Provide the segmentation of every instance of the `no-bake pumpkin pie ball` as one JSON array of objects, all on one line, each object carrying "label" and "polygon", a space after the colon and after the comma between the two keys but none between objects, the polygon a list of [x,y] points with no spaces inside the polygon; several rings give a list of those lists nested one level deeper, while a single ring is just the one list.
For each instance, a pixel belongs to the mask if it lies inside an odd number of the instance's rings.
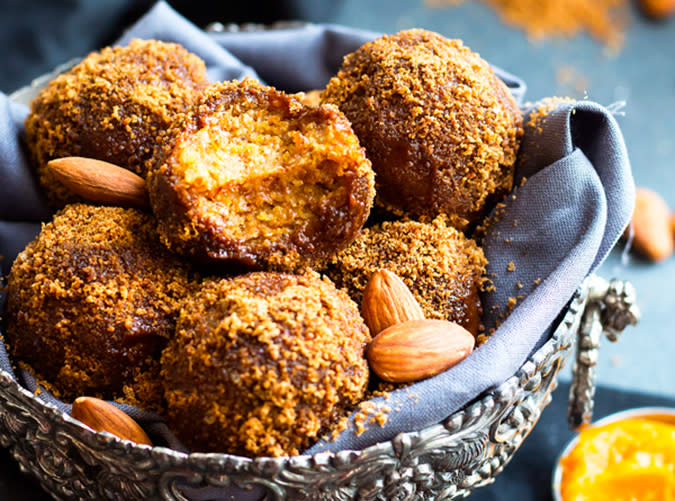
[{"label": "no-bake pumpkin pie ball", "polygon": [[72,204],[61,210],[15,260],[8,277],[7,314],[7,340],[16,359],[27,363],[66,399],[84,395],[100,395],[106,398],[120,396],[124,385],[147,384],[147,374],[155,372],[161,350],[173,332],[179,302],[191,287],[189,273],[174,256],[167,251],[157,238],[153,217],[137,210]]},{"label": "no-bake pumpkin pie ball", "polygon": [[27,142],[32,154],[39,179],[51,203],[58,207],[75,200],[75,196],[49,175],[46,164],[50,159],[69,156],[83,156],[107,161],[128,169],[140,175],[145,175],[145,162],[152,157],[159,136],[173,121],[177,113],[182,112],[209,83],[204,62],[179,45],[152,40],[134,39],[126,46],[111,47],[92,53],[70,70],[51,81],[34,100],[25,122]]},{"label": "no-bake pumpkin pie ball", "polygon": [[378,204],[396,213],[418,218],[430,219],[441,213],[447,214],[451,225],[462,230],[480,219],[493,200],[511,189],[513,181],[513,170],[522,129],[521,113],[507,86],[494,74],[488,63],[461,43],[421,28],[382,37],[364,45],[346,57],[337,75],[331,79],[322,95],[323,102],[335,104],[345,113],[364,147],[376,173]]},{"label": "no-bake pumpkin pie ball", "polygon": [[429,223],[409,221],[386,222],[363,230],[359,237],[346,249],[338,254],[328,266],[326,273],[339,287],[343,287],[357,303],[361,303],[363,291],[372,275],[380,269],[386,269],[398,275],[409,288],[421,306],[426,318],[450,320],[458,323],[476,336],[482,329],[480,292],[485,281],[485,269],[487,262],[482,250],[475,242],[456,229],[447,225],[442,216]]},{"label": "no-bake pumpkin pie ball", "polygon": [[324,261],[352,241],[367,218],[374,198],[374,173],[362,147],[343,114],[334,106],[309,107],[289,95],[250,79],[215,84],[207,89],[199,102],[167,136],[166,141],[148,176],[150,202],[157,217],[162,240],[172,249],[200,260],[242,264],[258,269],[292,271]]},{"label": "no-bake pumpkin pie ball", "polygon": [[334,426],[350,408],[362,399],[368,380],[368,368],[363,351],[371,338],[356,305],[327,279],[314,272],[297,275],[273,272],[254,272],[233,278],[205,280],[200,290],[184,302],[177,323],[176,335],[163,352],[162,369],[169,420],[172,430],[193,451],[215,451],[251,456],[277,456],[298,454]]}]

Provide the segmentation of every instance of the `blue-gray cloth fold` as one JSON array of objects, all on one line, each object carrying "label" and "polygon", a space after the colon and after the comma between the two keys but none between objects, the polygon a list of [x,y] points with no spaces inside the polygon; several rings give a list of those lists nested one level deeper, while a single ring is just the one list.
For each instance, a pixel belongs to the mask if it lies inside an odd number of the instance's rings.
[{"label": "blue-gray cloth fold", "polygon": [[[446,372],[375,400],[391,409],[383,426],[374,424],[358,435],[351,426],[333,441],[316,443],[307,453],[329,450],[359,449],[439,422],[483,393],[509,378],[550,335],[550,328],[584,278],[598,267],[628,224],[634,204],[634,185],[621,132],[611,112],[596,103],[562,101],[554,103],[536,103],[525,109],[525,133],[519,154],[516,189],[492,215],[494,221],[483,242],[494,290],[483,295],[486,327],[495,330],[491,337],[468,358]],[[341,65],[343,56],[378,34],[332,25],[313,25],[273,31],[205,34],[171,9],[166,3],[160,2],[120,39],[122,45],[134,37],[178,42],[205,60],[212,81],[253,76],[289,92],[322,88]],[[26,107],[10,102],[7,96],[0,95],[0,246],[3,274],[7,273],[14,257],[39,231],[40,224],[49,214],[31,175],[22,136]],[[495,68],[520,102],[525,89],[523,82]],[[131,413],[148,426],[157,419],[136,410]],[[5,353],[0,353],[0,367],[12,371]],[[194,499],[209,499],[212,494],[190,491]],[[22,384],[31,384],[22,374]]]}]

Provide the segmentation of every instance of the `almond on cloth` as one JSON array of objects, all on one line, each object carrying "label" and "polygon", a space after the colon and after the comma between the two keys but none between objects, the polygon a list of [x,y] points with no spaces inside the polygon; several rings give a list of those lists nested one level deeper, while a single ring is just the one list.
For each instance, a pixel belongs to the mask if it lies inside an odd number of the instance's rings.
[{"label": "almond on cloth", "polygon": [[671,220],[672,216],[668,205],[659,194],[646,188],[641,187],[636,189],[636,202],[631,224],[634,232],[633,245],[636,250],[647,259],[656,262],[664,260],[673,254],[675,239]]},{"label": "almond on cloth", "polygon": [[389,327],[378,334],[368,346],[366,353],[371,369],[383,380],[398,383],[406,383],[425,379],[440,373],[455,365],[468,356],[474,348],[475,340],[472,334],[457,323],[441,320],[423,319],[425,320],[409,320]]},{"label": "almond on cloth", "polygon": [[374,272],[363,292],[361,313],[373,337],[390,326],[406,321],[424,319],[424,314],[419,304],[407,286],[396,274],[384,269]]},{"label": "almond on cloth", "polygon": [[72,403],[71,416],[85,424],[96,431],[104,431],[112,434],[120,438],[132,441],[140,444],[151,445],[153,444],[147,435],[137,422],[121,410],[113,405],[103,400],[92,397],[79,397]]}]

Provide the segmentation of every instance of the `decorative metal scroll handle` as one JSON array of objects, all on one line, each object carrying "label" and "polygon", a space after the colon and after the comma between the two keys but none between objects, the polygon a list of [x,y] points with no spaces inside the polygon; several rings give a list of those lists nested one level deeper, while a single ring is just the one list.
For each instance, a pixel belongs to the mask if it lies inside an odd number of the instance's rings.
[{"label": "decorative metal scroll handle", "polygon": [[577,336],[577,347],[569,398],[568,423],[570,429],[576,429],[583,424],[590,423],[592,417],[596,382],[596,368],[600,339],[603,332],[611,342],[616,342],[626,325],[636,325],[641,315],[636,304],[636,295],[634,287],[628,282],[617,280],[608,281],[597,276],[590,276],[588,284],[588,298]]}]

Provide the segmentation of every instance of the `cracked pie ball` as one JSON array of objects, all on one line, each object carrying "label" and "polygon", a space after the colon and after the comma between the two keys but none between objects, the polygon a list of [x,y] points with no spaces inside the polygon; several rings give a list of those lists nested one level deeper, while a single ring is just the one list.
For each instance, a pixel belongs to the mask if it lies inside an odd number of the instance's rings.
[{"label": "cracked pie ball", "polygon": [[277,456],[297,454],[333,428],[348,410],[362,400],[368,382],[369,370],[363,353],[370,336],[356,305],[327,279],[314,272],[297,275],[273,272],[255,272],[234,278],[205,280],[200,290],[183,303],[175,335],[163,353],[161,373],[163,377],[170,427],[192,451],[230,453],[248,456]]},{"label": "cracked pie ball", "polygon": [[150,203],[158,219],[161,238],[173,250],[200,260],[243,264],[252,268],[291,271],[322,262],[352,241],[368,216],[374,196],[374,174],[364,152],[344,115],[334,106],[308,107],[293,97],[250,79],[216,84],[207,89],[199,102],[169,134],[168,140],[148,176]]},{"label": "cracked pie ball", "polygon": [[447,214],[451,225],[462,230],[480,220],[496,198],[511,190],[516,156],[522,131],[521,113],[507,86],[494,74],[488,63],[461,43],[420,28],[381,37],[346,56],[337,75],[331,79],[322,95],[322,102],[336,104],[350,121],[376,172],[377,204],[393,212],[416,218],[430,219],[440,214]]}]

